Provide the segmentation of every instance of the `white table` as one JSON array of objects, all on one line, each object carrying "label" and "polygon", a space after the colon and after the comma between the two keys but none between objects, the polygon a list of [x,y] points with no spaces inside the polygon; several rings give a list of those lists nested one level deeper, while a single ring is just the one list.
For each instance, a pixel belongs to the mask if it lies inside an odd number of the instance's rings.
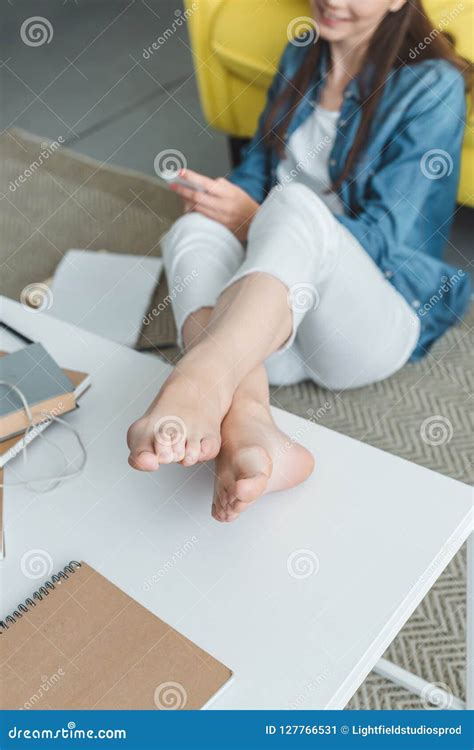
[{"label": "white table", "polygon": [[[470,487],[280,410],[274,412],[280,427],[298,438],[316,457],[316,472],[302,487],[264,498],[234,524],[220,525],[210,517],[212,466],[167,466],[153,474],[140,474],[127,466],[126,428],[147,406],[169,370],[158,358],[137,353],[42,314],[31,312],[1,297],[0,319],[43,343],[61,365],[91,372],[94,384],[81,400],[81,408],[68,418],[80,431],[90,454],[84,475],[44,496],[14,487],[5,491],[6,557],[0,564],[1,615],[11,610],[37,586],[20,572],[20,558],[31,549],[45,550],[58,570],[71,559],[84,559],[129,594],[230,667],[236,673],[234,683],[218,697],[212,708],[231,709],[343,708],[373,667],[419,693],[426,684],[418,678],[379,659],[473,529],[473,508]],[[45,446],[37,439],[30,450],[32,463],[45,468]],[[74,439],[53,424],[47,434],[59,438],[66,450],[74,451]],[[469,606],[469,662],[472,666],[472,612]],[[13,481],[20,466],[10,463],[5,481]],[[472,677],[468,678],[468,705],[474,708]],[[473,560],[470,554],[469,577],[472,582]],[[297,567],[306,557],[310,567]],[[453,707],[464,707],[456,698]]]}]

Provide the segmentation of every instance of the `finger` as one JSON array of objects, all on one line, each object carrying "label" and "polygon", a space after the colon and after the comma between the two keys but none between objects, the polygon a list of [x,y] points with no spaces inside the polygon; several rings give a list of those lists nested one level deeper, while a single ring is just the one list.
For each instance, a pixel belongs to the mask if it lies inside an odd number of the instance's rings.
[{"label": "finger", "polygon": [[215,208],[195,205],[192,210],[198,212],[207,217],[216,221],[225,226],[228,226],[225,221],[225,220],[221,211]]},{"label": "finger", "polygon": [[213,179],[201,174],[186,168],[184,168],[179,171],[179,176],[189,181],[194,183],[208,192],[213,192],[216,187],[216,181]]},{"label": "finger", "polygon": [[222,210],[222,206],[220,204],[220,200],[214,196],[207,194],[197,194],[196,200],[188,202],[192,205],[192,209],[196,211],[207,212],[212,213],[218,216],[221,215],[225,215],[225,211]]},{"label": "finger", "polygon": [[174,193],[176,193],[184,200],[194,205],[197,204],[209,205],[217,200],[221,200],[217,196],[206,192],[197,191],[179,184],[180,183],[175,183],[170,186]]}]

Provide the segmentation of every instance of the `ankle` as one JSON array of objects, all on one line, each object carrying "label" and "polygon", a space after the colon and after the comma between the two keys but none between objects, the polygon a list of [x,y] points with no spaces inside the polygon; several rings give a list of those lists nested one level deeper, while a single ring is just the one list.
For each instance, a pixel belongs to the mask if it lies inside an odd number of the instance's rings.
[{"label": "ankle", "polygon": [[238,385],[235,371],[234,362],[231,358],[227,358],[216,352],[216,347],[212,342],[206,341],[199,342],[186,353],[177,365],[177,371],[182,370],[187,373],[190,370],[198,376],[201,374],[207,383],[211,386],[215,384],[220,386],[227,391],[234,393]]}]

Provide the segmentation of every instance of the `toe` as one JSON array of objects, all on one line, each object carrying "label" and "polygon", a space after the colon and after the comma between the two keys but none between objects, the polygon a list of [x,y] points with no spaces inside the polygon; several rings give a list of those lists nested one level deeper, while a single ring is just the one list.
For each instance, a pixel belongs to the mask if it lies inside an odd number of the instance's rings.
[{"label": "toe", "polygon": [[133,468],[143,471],[153,471],[159,469],[159,461],[154,449],[153,434],[147,425],[146,420],[141,419],[133,423],[129,429],[127,435],[127,443],[130,450],[128,461]]},{"label": "toe", "polygon": [[237,480],[235,490],[236,498],[240,501],[245,504],[251,503],[264,493],[268,480],[268,475],[262,473],[258,473],[253,476],[245,478],[241,478]]},{"label": "toe", "polygon": [[226,513],[225,517],[218,519],[223,523],[229,523],[235,521],[238,517],[239,519],[239,514],[231,513]]},{"label": "toe", "polygon": [[185,454],[182,463],[186,466],[191,466],[195,464],[199,460],[200,452],[200,439],[193,437],[189,437],[186,443]]},{"label": "toe", "polygon": [[155,453],[148,451],[142,451],[135,454],[130,453],[128,460],[129,465],[133,468],[142,471],[156,471],[159,467],[159,460]]},{"label": "toe", "polygon": [[159,443],[155,443],[155,450],[157,454],[159,463],[162,464],[168,464],[174,462],[175,460],[174,454],[172,446],[167,446]]},{"label": "toe", "polygon": [[177,444],[173,445],[173,454],[175,462],[182,462],[185,456],[186,444],[184,440],[177,442]]},{"label": "toe", "polygon": [[213,517],[217,520],[224,521],[227,511],[227,504],[225,489],[221,487],[216,489],[213,500]]},{"label": "toe", "polygon": [[229,512],[237,514],[241,514],[241,513],[246,511],[255,501],[251,501],[245,502],[241,500],[237,499],[229,506]]},{"label": "toe", "polygon": [[216,457],[219,451],[220,447],[220,442],[215,436],[208,435],[201,440],[200,453],[199,461],[205,461],[210,460]]},{"label": "toe", "polygon": [[222,523],[227,523],[236,520],[240,515],[231,511],[222,511],[217,509],[216,505],[212,506],[211,514],[214,519]]}]

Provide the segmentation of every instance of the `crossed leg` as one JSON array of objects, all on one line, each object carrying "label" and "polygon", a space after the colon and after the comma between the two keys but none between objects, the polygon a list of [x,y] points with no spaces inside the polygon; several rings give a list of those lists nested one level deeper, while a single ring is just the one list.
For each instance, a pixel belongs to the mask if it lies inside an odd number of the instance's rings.
[{"label": "crossed leg", "polygon": [[[216,457],[217,474],[213,513],[218,520],[230,520],[263,492],[292,486],[307,477],[313,467],[312,456],[275,428],[268,405],[268,383],[263,361],[275,380],[275,360],[293,365],[287,355],[301,351],[306,362],[297,375],[334,389],[357,387],[388,377],[405,364],[418,342],[419,320],[408,303],[393,287],[356,239],[338,222],[321,200],[305,186],[296,184],[279,191],[274,187],[251,223],[245,256],[239,241],[224,226],[192,213],[175,222],[163,247],[168,281],[201,275],[199,282],[186,288],[182,302],[175,298],[173,311],[187,351],[144,416],[132,425],[128,434],[131,465],[140,470],[155,470],[163,463],[179,461],[188,466]],[[269,357],[286,343],[288,347],[274,358]],[[298,331],[298,347],[292,345]]]},{"label": "crossed leg", "polygon": [[[131,426],[128,435],[131,466],[141,470],[156,470],[160,463],[179,461],[188,466],[216,457],[216,478],[212,514],[219,521],[232,521],[263,493],[291,487],[309,477],[314,465],[312,455],[277,428],[270,412],[268,382],[262,361],[287,339],[291,331],[291,312],[288,305],[286,288],[280,281],[266,274],[250,274],[224,291],[214,309],[202,309],[188,317],[183,327],[183,337],[186,353],[166,382],[145,415]],[[168,442],[157,435],[156,424],[176,424],[176,418],[186,427],[182,435],[175,435]],[[262,304],[272,325],[255,326],[255,321],[261,317]]]},{"label": "crossed leg", "polygon": [[[231,406],[221,425],[221,448],[216,460],[215,481],[212,514],[216,520],[229,522],[235,519],[263,494],[289,488],[304,481],[313,470],[314,460],[310,452],[279,430],[273,419],[270,408],[268,380],[264,366],[260,364],[246,376],[235,391]],[[201,339],[212,313],[208,307],[188,317],[183,329],[183,339],[186,347],[190,348]]]}]

